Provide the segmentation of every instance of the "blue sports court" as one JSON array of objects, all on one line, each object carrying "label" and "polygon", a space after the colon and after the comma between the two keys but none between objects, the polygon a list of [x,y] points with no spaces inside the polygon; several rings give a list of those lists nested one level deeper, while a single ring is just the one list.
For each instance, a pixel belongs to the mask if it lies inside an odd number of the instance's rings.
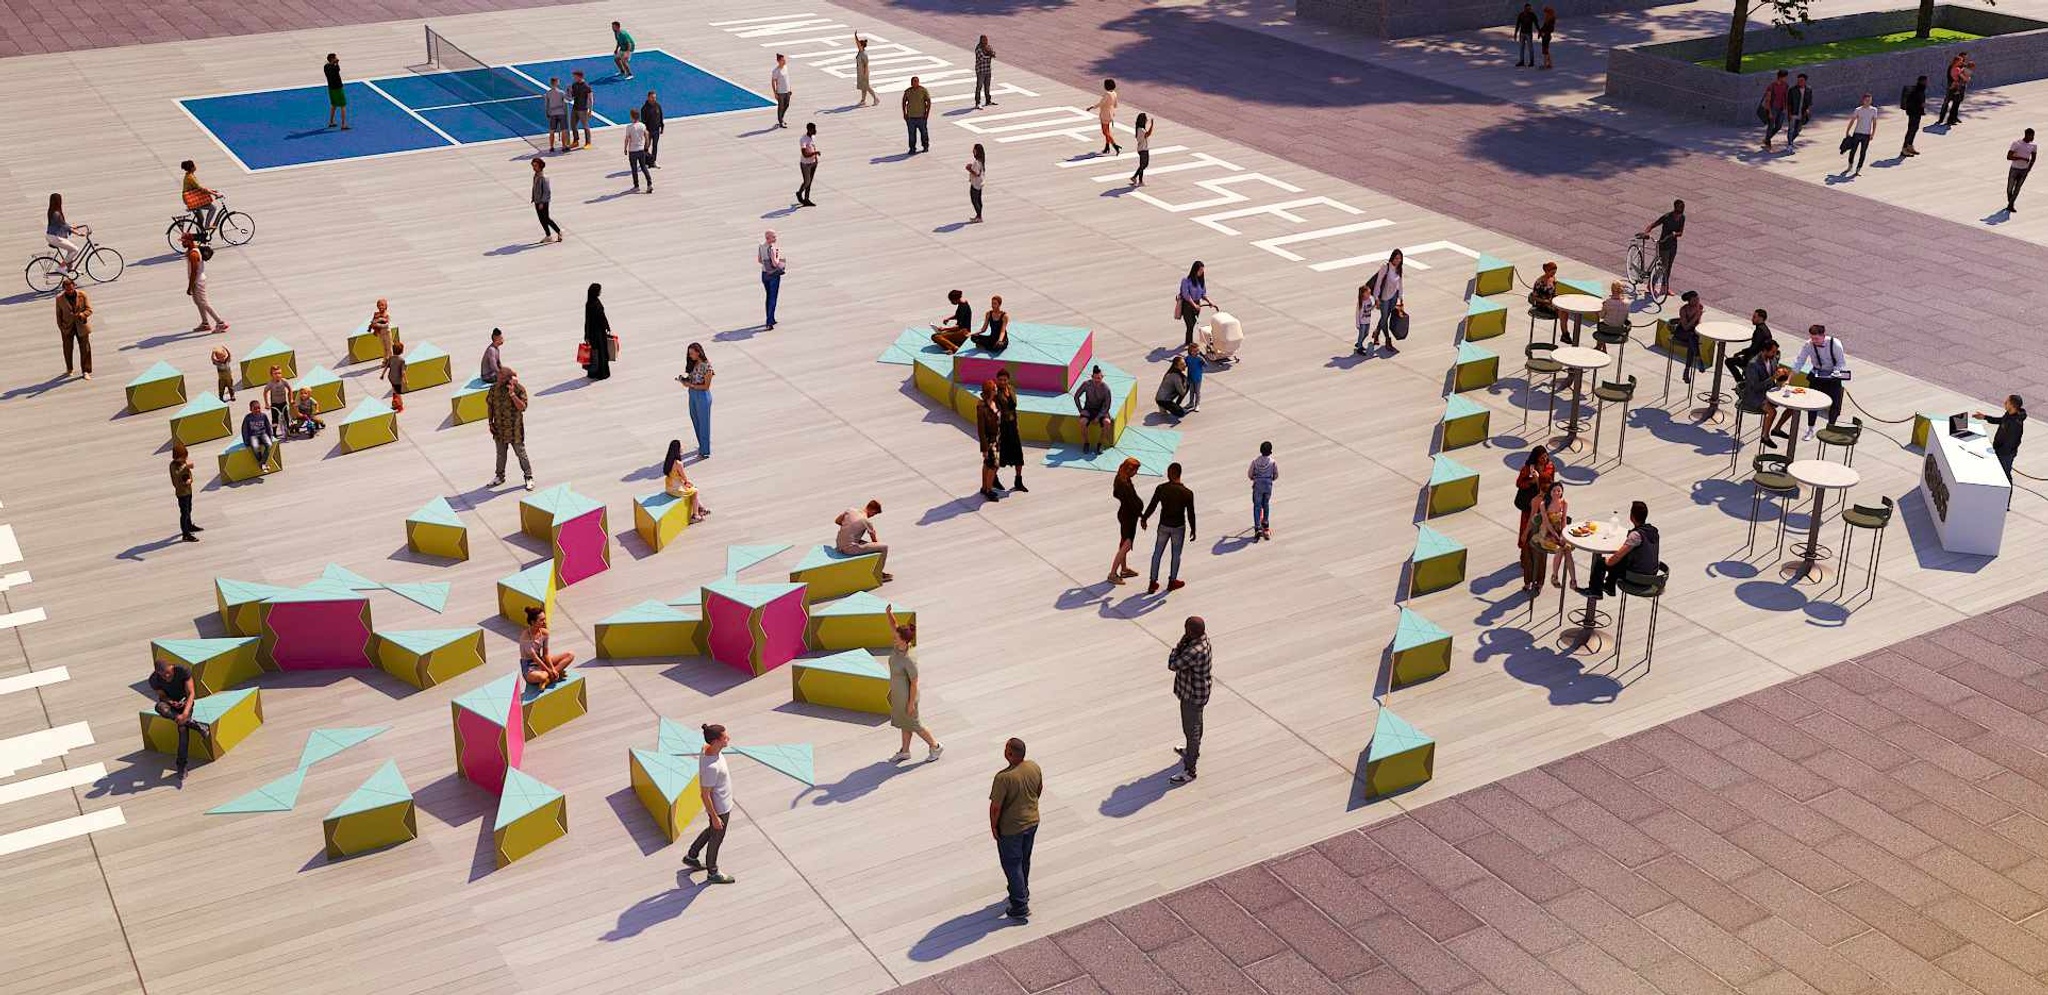
[{"label": "blue sports court", "polygon": [[567,90],[573,71],[581,69],[593,90],[593,128],[625,124],[650,90],[656,91],[666,120],[769,107],[772,101],[654,48],[634,53],[632,80],[620,79],[610,54],[354,81],[345,84],[350,130],[326,128],[330,102],[324,85],[180,99],[177,103],[249,172],[547,135],[542,95],[551,76]]}]

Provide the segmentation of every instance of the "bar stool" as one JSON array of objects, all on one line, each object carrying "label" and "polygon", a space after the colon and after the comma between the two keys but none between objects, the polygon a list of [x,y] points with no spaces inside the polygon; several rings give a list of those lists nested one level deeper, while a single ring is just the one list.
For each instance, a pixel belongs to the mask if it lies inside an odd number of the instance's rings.
[{"label": "bar stool", "polygon": [[1764,495],[1768,493],[1778,497],[1779,519],[1774,549],[1783,547],[1787,514],[1799,493],[1799,485],[1787,471],[1790,459],[1782,454],[1764,453],[1753,458],[1753,487],[1748,536],[1744,550],[1753,548]]},{"label": "bar stool", "polygon": [[1662,597],[1670,576],[1669,566],[1660,561],[1655,572],[1648,574],[1631,571],[1625,571],[1616,584],[1621,600],[1617,615],[1615,641],[1616,645],[1614,658],[1618,662],[1621,656],[1621,649],[1625,634],[1626,613],[1629,597],[1651,599],[1652,611],[1647,638],[1644,662],[1646,673],[1650,669],[1654,654],[1655,635]]},{"label": "bar stool", "polygon": [[1814,436],[1819,445],[1817,457],[1827,459],[1827,447],[1838,446],[1847,450],[1840,462],[1853,467],[1854,452],[1863,430],[1863,422],[1861,418],[1852,416],[1850,426],[1830,425],[1819,430]]},{"label": "bar stool", "polygon": [[[1556,347],[1555,343],[1538,343],[1532,342],[1525,347],[1525,363],[1523,373],[1525,392],[1535,392],[1534,376],[1547,375],[1550,379],[1550,399],[1546,416],[1546,425],[1554,422],[1558,378],[1566,369],[1550,355]],[[1529,412],[1534,400],[1525,394],[1523,428],[1527,428]]]},{"label": "bar stool", "polygon": [[1895,510],[1893,498],[1885,496],[1880,506],[1855,505],[1840,515],[1844,524],[1843,552],[1840,562],[1844,565],[1837,587],[1845,587],[1850,548],[1854,529],[1871,530],[1875,533],[1870,560],[1866,572],[1866,585],[1858,591],[1874,590],[1875,574],[1879,564],[1887,528]]},{"label": "bar stool", "polygon": [[1527,310],[1530,320],[1528,336],[1528,343],[1534,344],[1534,330],[1539,322],[1546,321],[1550,323],[1549,341],[1554,345],[1558,340],[1561,330],[1562,314],[1554,309],[1550,309],[1547,315],[1533,305]]},{"label": "bar stool", "polygon": [[1628,424],[1628,409],[1637,385],[1637,378],[1631,374],[1624,382],[1608,381],[1598,384],[1593,392],[1597,403],[1595,428],[1591,455],[1598,460],[1600,436],[1605,407],[1610,403],[1619,403],[1622,407],[1617,453],[1617,462],[1625,457],[1625,443]]},{"label": "bar stool", "polygon": [[1737,470],[1740,455],[1743,450],[1742,423],[1745,415],[1756,415],[1760,424],[1764,422],[1764,408],[1750,405],[1740,397],[1738,393],[1735,403],[1737,415],[1732,431],[1732,436],[1735,446],[1732,452],[1729,472],[1732,476]]},{"label": "bar stool", "polygon": [[1625,356],[1626,347],[1630,340],[1631,329],[1628,325],[1614,326],[1603,323],[1598,323],[1593,336],[1596,343],[1609,347],[1615,353],[1614,373],[1618,378],[1621,374]]}]

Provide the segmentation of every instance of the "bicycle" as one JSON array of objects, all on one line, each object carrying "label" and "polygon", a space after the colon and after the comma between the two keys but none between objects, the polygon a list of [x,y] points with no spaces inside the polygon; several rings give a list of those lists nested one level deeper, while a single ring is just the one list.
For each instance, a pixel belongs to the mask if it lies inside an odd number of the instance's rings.
[{"label": "bicycle", "polygon": [[25,269],[25,278],[31,290],[40,293],[55,292],[60,288],[63,280],[83,275],[94,283],[108,283],[119,278],[125,268],[125,261],[118,251],[94,242],[89,226],[79,225],[73,227],[74,234],[84,237],[84,244],[67,264],[54,248],[41,255],[33,256]]},{"label": "bicycle", "polygon": [[1631,296],[1637,298],[1648,296],[1660,306],[1668,297],[1668,273],[1665,262],[1647,234],[1638,233],[1633,239],[1626,255],[1625,272]]},{"label": "bicycle", "polygon": [[185,250],[181,238],[188,233],[194,234],[202,242],[210,240],[211,236],[218,235],[223,243],[230,246],[240,246],[252,240],[254,232],[254,219],[243,212],[227,210],[227,195],[217,195],[214,202],[215,209],[210,225],[202,230],[190,211],[174,217],[165,232],[167,242],[172,252],[181,253]]}]

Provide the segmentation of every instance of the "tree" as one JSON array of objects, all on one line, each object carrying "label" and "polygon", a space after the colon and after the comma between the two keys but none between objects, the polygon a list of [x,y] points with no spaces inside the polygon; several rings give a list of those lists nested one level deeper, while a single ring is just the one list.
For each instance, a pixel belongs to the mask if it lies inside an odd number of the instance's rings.
[{"label": "tree", "polygon": [[[1916,28],[1916,37],[1922,39],[1930,38],[1933,25],[1933,17],[1936,0],[1920,0]],[[1984,0],[1987,6],[1995,6],[1996,0]]]},{"label": "tree", "polygon": [[[1747,25],[1753,10],[1770,12],[1772,26],[1783,28],[1796,37],[1799,33],[1797,26],[1809,22],[1808,8],[1813,0],[1735,0],[1727,46],[1725,69],[1731,73],[1740,73]],[[1923,19],[1931,17],[1932,0],[1922,0]]]}]

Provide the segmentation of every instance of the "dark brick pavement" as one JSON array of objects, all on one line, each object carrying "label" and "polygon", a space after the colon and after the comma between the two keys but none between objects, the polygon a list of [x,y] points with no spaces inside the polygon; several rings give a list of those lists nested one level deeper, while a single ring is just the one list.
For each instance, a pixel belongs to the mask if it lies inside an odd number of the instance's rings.
[{"label": "dark brick pavement", "polygon": [[1778,686],[1773,687],[900,988],[915,995],[1134,993],[1586,993],[1804,993],[1890,995],[2048,993],[2048,697],[2048,594]]}]

